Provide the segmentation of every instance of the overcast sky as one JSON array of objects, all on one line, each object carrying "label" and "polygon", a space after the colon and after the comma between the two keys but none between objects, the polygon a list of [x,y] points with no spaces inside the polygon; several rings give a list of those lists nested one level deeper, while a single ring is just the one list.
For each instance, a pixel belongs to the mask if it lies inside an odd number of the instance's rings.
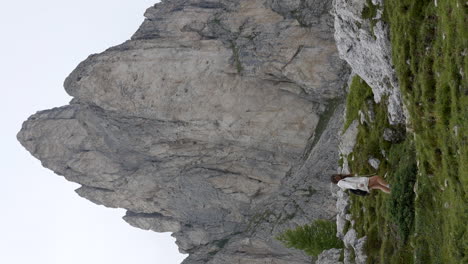
[{"label": "overcast sky", "polygon": [[161,234],[134,228],[123,221],[124,209],[111,209],[96,205],[78,196],[74,191],[78,186],[42,167],[15,139],[23,121],[37,111],[67,104],[71,99],[63,90],[63,81],[76,66],[90,54],[101,52],[130,38],[142,22],[145,9],[158,1],[152,0],[105,0],[93,1],[47,0],[39,1],[27,0],[23,1],[3,1],[0,10],[0,82],[3,101],[0,105],[1,122],[0,137],[1,186],[0,195],[0,263],[11,264],[125,264],[131,263],[146,264],[166,264],[180,263],[185,256],[179,253],[169,233]]}]

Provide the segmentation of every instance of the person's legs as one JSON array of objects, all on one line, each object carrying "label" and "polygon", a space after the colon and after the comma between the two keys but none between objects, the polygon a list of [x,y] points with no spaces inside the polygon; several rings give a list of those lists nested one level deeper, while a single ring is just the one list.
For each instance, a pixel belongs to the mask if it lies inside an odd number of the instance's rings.
[{"label": "person's legs", "polygon": [[390,193],[391,192],[389,188],[387,187],[387,183],[379,176],[374,176],[369,178],[369,188],[372,189],[377,189],[382,191],[386,193]]},{"label": "person's legs", "polygon": [[388,187],[378,184],[375,185],[370,187],[372,189],[378,189],[386,193],[390,193],[391,191]]},{"label": "person's legs", "polygon": [[381,185],[386,186],[390,185],[381,177],[379,176],[374,176],[372,177],[376,177],[377,182]]}]

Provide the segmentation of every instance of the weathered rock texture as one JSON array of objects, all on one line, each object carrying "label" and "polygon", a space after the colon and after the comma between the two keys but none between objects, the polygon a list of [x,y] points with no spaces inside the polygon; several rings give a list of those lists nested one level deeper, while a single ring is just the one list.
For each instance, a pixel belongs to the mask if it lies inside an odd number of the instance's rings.
[{"label": "weathered rock texture", "polygon": [[47,168],[83,186],[76,191],[81,196],[103,206],[127,208],[125,220],[134,226],[159,232],[172,231],[180,250],[190,254],[183,263],[310,263],[310,258],[297,251],[284,248],[274,237],[282,230],[320,218],[333,218],[336,205],[329,191],[328,175],[335,172],[338,155],[338,132],[342,126],[344,86],[349,71],[338,56],[333,37],[331,9],[331,1],[271,0],[228,1],[172,0],[157,4],[146,11],[146,19],[131,40],[97,55],[92,55],[78,66],[65,81],[65,89],[74,98],[70,105],[39,112],[25,122],[17,138]]},{"label": "weathered rock texture", "polygon": [[[335,18],[334,23],[336,44],[340,54],[340,57],[347,61],[355,73],[359,75],[373,90],[375,103],[379,103],[385,97],[388,108],[390,124],[406,123],[405,112],[395,71],[391,61],[391,49],[388,25],[382,20],[383,0],[373,0],[371,3],[374,7],[370,7],[367,0],[334,0],[334,6],[333,11]],[[367,9],[367,16],[369,16],[371,8],[376,8],[375,16],[367,18],[363,18],[364,10]]]},{"label": "weathered rock texture", "polygon": [[326,250],[321,253],[318,257],[316,264],[342,264],[344,263],[340,261],[340,257],[342,250],[333,248],[333,249]]}]

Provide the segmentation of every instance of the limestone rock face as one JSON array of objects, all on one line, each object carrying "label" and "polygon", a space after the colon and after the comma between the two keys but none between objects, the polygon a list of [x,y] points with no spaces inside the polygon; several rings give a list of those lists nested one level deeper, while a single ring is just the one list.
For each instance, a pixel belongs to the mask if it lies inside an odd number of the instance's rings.
[{"label": "limestone rock face", "polygon": [[395,70],[391,61],[391,49],[388,25],[382,20],[383,0],[377,0],[371,1],[375,8],[375,14],[370,14],[370,9],[365,0],[334,0],[333,12],[335,17],[334,23],[336,44],[340,54],[340,57],[347,61],[355,73],[359,75],[373,90],[375,103],[379,103],[384,98],[386,98],[388,107],[389,117],[390,124],[405,123],[405,110],[403,105]]},{"label": "limestone rock face", "polygon": [[343,249],[337,249],[333,248],[333,249],[326,250],[321,253],[318,257],[316,264],[341,264],[344,263],[340,261],[340,256]]},{"label": "limestone rock face", "polygon": [[145,11],[145,21],[129,41],[88,58],[77,67],[65,81],[65,89],[74,98],[69,105],[38,112],[26,121],[18,135],[19,141],[50,170],[83,186],[76,190],[79,195],[95,203],[128,210],[124,220],[133,226],[158,232],[173,232],[181,252],[190,253],[184,263],[310,263],[310,258],[298,251],[287,249],[274,238],[282,230],[320,218],[332,218],[336,205],[329,191],[328,175],[335,171],[338,158],[338,133],[342,125],[344,88],[349,70],[339,58],[332,32],[331,1],[284,1],[266,0],[234,1],[172,0],[159,3]]}]

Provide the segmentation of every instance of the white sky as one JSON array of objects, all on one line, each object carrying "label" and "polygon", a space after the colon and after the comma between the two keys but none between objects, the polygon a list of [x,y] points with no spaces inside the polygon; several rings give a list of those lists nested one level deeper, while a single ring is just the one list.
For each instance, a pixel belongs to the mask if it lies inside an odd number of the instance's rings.
[{"label": "white sky", "polygon": [[110,209],[96,205],[78,196],[74,191],[78,186],[42,167],[15,139],[23,121],[37,111],[67,104],[71,99],[63,90],[63,81],[76,65],[92,53],[96,53],[129,39],[142,22],[144,10],[157,0],[105,0],[93,1],[89,0],[73,1],[68,0],[16,1],[2,1],[0,12],[0,84],[3,101],[0,105],[1,124],[0,133],[0,163],[1,167],[0,208],[0,264],[126,264],[130,263],[147,264],[169,264],[180,263],[185,256],[178,253],[174,240],[168,233],[160,234],[133,228],[122,220],[124,209]]}]

